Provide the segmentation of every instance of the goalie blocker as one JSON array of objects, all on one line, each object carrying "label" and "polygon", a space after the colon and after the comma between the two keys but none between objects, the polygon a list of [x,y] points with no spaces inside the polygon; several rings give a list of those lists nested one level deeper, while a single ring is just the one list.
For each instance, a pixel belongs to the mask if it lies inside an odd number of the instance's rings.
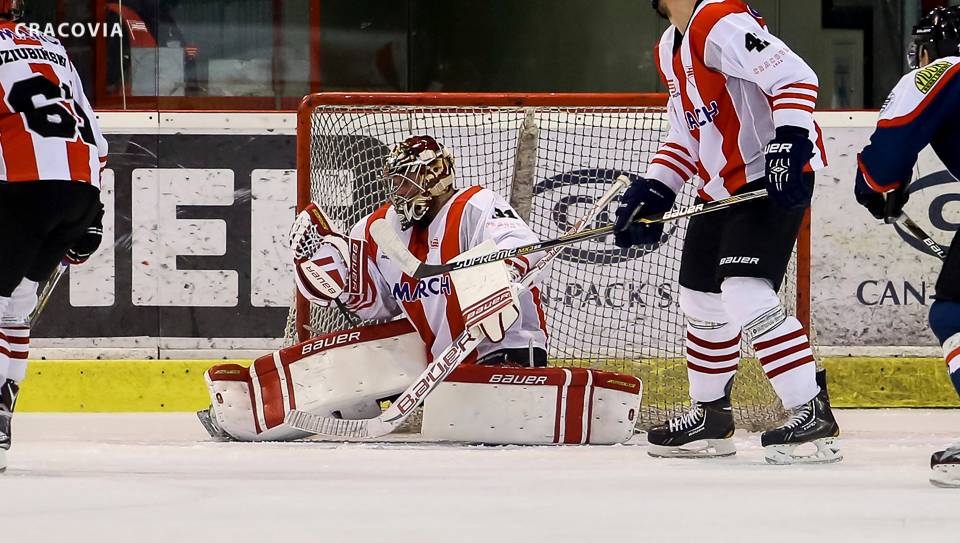
[{"label": "goalie blocker", "polygon": [[[427,365],[424,345],[407,320],[327,334],[257,359],[249,368],[233,364],[216,365],[204,374],[212,402],[211,409],[197,413],[213,437],[242,441],[281,441],[298,439],[309,435],[284,424],[284,416],[293,409],[320,415],[356,419],[377,417],[385,401],[393,399],[411,385]],[[454,370],[425,401],[422,434],[429,439],[498,444],[610,444],[626,442],[632,435],[643,387],[636,377],[580,368],[520,368],[465,365]]]}]

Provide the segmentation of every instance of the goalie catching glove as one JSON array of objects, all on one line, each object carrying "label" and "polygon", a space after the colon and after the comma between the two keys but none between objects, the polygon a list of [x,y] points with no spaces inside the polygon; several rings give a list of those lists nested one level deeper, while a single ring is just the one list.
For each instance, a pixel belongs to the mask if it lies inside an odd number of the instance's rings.
[{"label": "goalie catching glove", "polygon": [[344,263],[350,262],[350,246],[349,239],[335,230],[326,214],[315,203],[310,203],[297,217],[292,226],[289,237],[289,245],[294,255],[297,280],[311,296],[315,302],[328,303],[338,298],[346,288],[346,279],[339,270],[347,268]]}]

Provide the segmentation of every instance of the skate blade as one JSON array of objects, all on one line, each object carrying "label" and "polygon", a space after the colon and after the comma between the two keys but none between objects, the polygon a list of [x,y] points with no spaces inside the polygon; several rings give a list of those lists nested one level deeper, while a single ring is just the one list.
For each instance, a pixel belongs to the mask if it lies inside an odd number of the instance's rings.
[{"label": "skate blade", "polygon": [[711,458],[732,456],[736,454],[736,449],[731,438],[726,439],[715,439],[701,440],[689,443],[682,446],[665,446],[653,444],[648,444],[648,454],[653,457],[662,458]]},{"label": "skate blade", "polygon": [[839,462],[843,458],[839,451],[839,445],[835,437],[827,437],[809,442],[816,446],[816,450],[813,454],[803,455],[795,454],[796,449],[809,443],[795,443],[765,446],[765,459],[767,463],[777,465],[806,464],[822,464]]},{"label": "skate blade", "polygon": [[214,421],[208,408],[203,410],[197,411],[196,414],[201,424],[213,440],[218,441],[232,441],[231,437],[218,426]]},{"label": "skate blade", "polygon": [[929,480],[931,484],[940,488],[960,488],[960,464],[942,464],[933,467],[931,476]]}]

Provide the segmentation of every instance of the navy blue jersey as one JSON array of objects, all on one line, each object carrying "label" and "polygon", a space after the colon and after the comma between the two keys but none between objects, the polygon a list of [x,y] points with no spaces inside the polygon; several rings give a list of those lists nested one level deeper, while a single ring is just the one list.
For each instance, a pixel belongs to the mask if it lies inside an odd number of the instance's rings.
[{"label": "navy blue jersey", "polygon": [[909,184],[920,151],[929,144],[954,177],[960,179],[960,76],[960,57],[943,57],[924,67],[906,74],[894,88],[882,108],[876,131],[871,137],[871,142],[858,156],[858,167],[869,187],[878,192],[886,192]]}]

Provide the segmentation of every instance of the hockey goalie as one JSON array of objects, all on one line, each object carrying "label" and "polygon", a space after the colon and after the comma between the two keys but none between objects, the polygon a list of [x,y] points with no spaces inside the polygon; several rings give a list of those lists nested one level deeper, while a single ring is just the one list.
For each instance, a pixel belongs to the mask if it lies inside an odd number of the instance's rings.
[{"label": "hockey goalie", "polygon": [[348,235],[337,232],[319,205],[312,203],[298,215],[290,234],[298,291],[315,305],[336,305],[366,320],[388,322],[324,335],[257,359],[249,369],[238,365],[216,365],[205,374],[213,405],[197,414],[212,437],[244,441],[297,439],[309,435],[283,423],[290,410],[346,419],[371,419],[415,382],[430,361],[449,356],[451,346],[466,329],[480,340],[472,350],[462,352],[462,364],[445,378],[424,401],[422,432],[427,439],[491,443],[544,444],[613,444],[632,437],[642,386],[636,377],[585,369],[547,367],[547,327],[536,281],[548,261],[538,264],[542,255],[523,256],[420,279],[408,275],[378,245],[377,221],[384,220],[393,242],[402,243],[414,258],[427,263],[446,263],[537,242],[537,237],[502,197],[479,186],[456,189],[453,154],[431,136],[413,136],[396,145],[386,161],[384,176],[390,201],[354,225]]}]

